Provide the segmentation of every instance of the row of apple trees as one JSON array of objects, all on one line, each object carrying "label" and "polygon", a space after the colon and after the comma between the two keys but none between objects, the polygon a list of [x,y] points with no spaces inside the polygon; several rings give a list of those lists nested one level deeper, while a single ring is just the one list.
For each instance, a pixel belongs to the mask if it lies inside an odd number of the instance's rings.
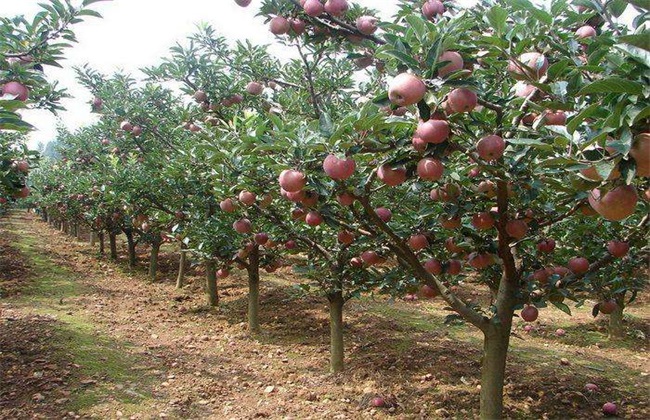
[{"label": "row of apple trees", "polygon": [[[202,27],[158,65],[144,69],[144,81],[120,74],[105,76],[87,67],[78,70],[80,80],[96,97],[93,105],[101,115],[99,123],[58,138],[62,159],[45,166],[38,175],[36,203],[52,221],[72,221],[110,238],[112,258],[116,258],[115,237],[125,234],[131,266],[136,263],[136,246],[150,245],[149,275],[155,280],[160,244],[174,241],[182,252],[181,271],[187,255],[206,266],[206,289],[210,305],[218,305],[218,281],[236,268],[246,270],[249,286],[249,328],[259,332],[259,269],[272,272],[287,264],[309,280],[309,286],[326,296],[330,307],[332,372],[343,369],[343,309],[346,301],[367,291],[438,299],[450,312],[448,320],[461,319],[484,333],[480,407],[481,418],[500,418],[503,414],[503,384],[513,317],[532,322],[550,304],[570,314],[570,302],[597,301],[593,314],[611,314],[614,334],[621,334],[621,312],[643,287],[647,253],[648,178],[650,171],[647,10],[638,1],[631,4],[638,13],[631,28],[616,23],[628,3],[581,0],[572,5],[560,0],[543,9],[525,0],[483,1],[469,10],[437,1],[399,0],[399,11],[392,22],[380,22],[375,12],[344,0],[263,0],[259,11],[278,41],[295,54],[283,62],[269,55],[266,48],[241,42],[231,46],[209,27]],[[482,307],[467,298],[467,288],[489,290],[492,304]]]},{"label": "row of apple trees", "polygon": [[30,169],[37,162],[38,154],[28,149],[25,134],[35,128],[23,120],[20,111],[27,109],[45,109],[54,112],[61,110],[60,100],[66,96],[64,89],[59,88],[55,82],[49,82],[44,75],[44,66],[60,66],[59,62],[63,59],[63,51],[77,41],[71,26],[81,22],[87,17],[101,17],[97,12],[88,7],[100,0],[84,0],[78,7],[56,0],[51,0],[40,5],[42,10],[30,20],[22,16],[0,18],[0,211],[8,206],[10,201],[27,197],[30,192],[26,179]]}]

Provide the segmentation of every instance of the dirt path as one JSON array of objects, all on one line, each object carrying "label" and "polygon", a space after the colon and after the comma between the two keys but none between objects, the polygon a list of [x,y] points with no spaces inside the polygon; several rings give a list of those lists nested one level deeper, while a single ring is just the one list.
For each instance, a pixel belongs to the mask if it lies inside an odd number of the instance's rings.
[{"label": "dirt path", "polygon": [[[0,300],[0,418],[153,418],[276,419],[441,418],[445,417],[470,418],[477,415],[480,337],[465,325],[442,326],[445,313],[439,304],[376,301],[368,298],[346,305],[346,344],[348,369],[343,376],[327,375],[328,329],[325,301],[315,296],[301,296],[292,285],[300,281],[288,272],[264,277],[262,291],[262,335],[254,339],[247,335],[245,323],[246,299],[244,278],[236,275],[221,286],[222,306],[218,312],[205,309],[200,277],[192,278],[184,290],[174,290],[170,272],[161,283],[149,284],[139,272],[130,273],[119,266],[97,258],[95,251],[23,213],[15,213],[10,219],[0,219],[0,253],[10,258],[12,270],[0,271],[0,287],[13,295]],[[599,324],[593,322],[582,309],[572,318],[551,309],[543,312],[535,333],[513,338],[506,399],[510,418],[599,418],[599,407],[607,400],[617,401],[625,418],[649,418],[647,340],[634,338],[619,344],[608,344]],[[637,327],[647,332],[647,306],[631,308]],[[367,402],[380,394],[392,407],[372,409]],[[596,395],[583,392],[585,382],[596,382],[601,389]],[[570,333],[559,339],[551,333],[560,325]]]}]

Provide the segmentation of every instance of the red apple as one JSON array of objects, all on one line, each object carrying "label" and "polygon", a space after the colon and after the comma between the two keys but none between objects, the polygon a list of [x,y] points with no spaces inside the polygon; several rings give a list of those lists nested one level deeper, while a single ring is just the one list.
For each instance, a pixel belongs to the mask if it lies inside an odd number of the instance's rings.
[{"label": "red apple", "polygon": [[449,137],[450,133],[449,124],[444,120],[427,120],[429,121],[419,123],[415,135],[417,137],[428,143],[438,144],[444,142]]},{"label": "red apple", "polygon": [[464,69],[463,68],[464,64],[462,56],[456,51],[446,51],[441,54],[438,59],[438,62],[449,62],[438,69],[438,76],[443,77],[450,73]]},{"label": "red apple", "polygon": [[380,208],[375,209],[375,212],[380,219],[385,223],[387,223],[391,220],[392,216],[392,212],[388,209],[383,207],[378,207]]},{"label": "red apple", "polygon": [[354,241],[355,237],[354,234],[346,230],[345,230],[338,232],[337,238],[340,243],[346,244],[350,244]]},{"label": "red apple", "polygon": [[442,15],[446,10],[444,5],[441,1],[437,0],[427,0],[423,5],[421,10],[423,15],[429,20],[434,20],[438,15]]},{"label": "red apple", "polygon": [[230,213],[234,212],[236,209],[236,207],[232,199],[228,198],[220,202],[220,206],[221,210],[225,212]]},{"label": "red apple", "polygon": [[607,315],[612,313],[616,310],[618,306],[616,302],[613,300],[608,300],[599,303],[598,306],[600,312]]},{"label": "red apple", "polygon": [[323,219],[319,212],[315,211],[310,211],[306,216],[305,220],[308,225],[314,227],[320,225],[323,221]]},{"label": "red apple", "polygon": [[448,104],[452,111],[459,113],[464,113],[472,111],[476,107],[478,103],[478,98],[475,92],[469,89],[465,88],[458,88],[451,91],[448,96],[447,99]]},{"label": "red apple", "polygon": [[326,12],[331,15],[337,17],[344,15],[347,11],[349,7],[347,0],[327,0],[324,7],[325,11]]},{"label": "red apple", "polygon": [[406,181],[406,172],[405,168],[396,168],[394,169],[387,165],[383,165],[379,167],[377,174],[379,179],[387,185],[390,186],[397,186]]},{"label": "red apple", "polygon": [[392,80],[389,85],[388,93],[390,101],[396,105],[406,107],[420,102],[424,97],[427,91],[427,88],[422,80],[416,76],[408,73],[401,73]]},{"label": "red apple", "polygon": [[420,294],[424,297],[430,299],[434,299],[437,295],[437,290],[432,287],[428,285],[423,285],[420,289]]},{"label": "red apple", "polygon": [[531,305],[526,305],[522,311],[521,311],[520,315],[523,320],[527,322],[534,322],[538,317],[539,312],[537,308],[535,306]]},{"label": "red apple", "polygon": [[250,94],[255,96],[260,95],[263,93],[264,87],[261,83],[253,81],[248,83],[246,87],[246,91]]},{"label": "red apple", "polygon": [[418,176],[424,180],[431,181],[435,181],[439,180],[442,176],[444,171],[444,167],[441,161],[433,158],[424,158],[419,161],[417,166],[417,170]]},{"label": "red apple", "polygon": [[437,259],[433,258],[431,258],[424,263],[424,267],[427,272],[434,275],[438,275],[442,273],[443,269],[442,268],[442,264]]},{"label": "red apple", "polygon": [[133,125],[128,121],[123,121],[120,125],[120,129],[126,132],[131,132],[133,129]]},{"label": "red apple", "polygon": [[422,234],[415,234],[417,235],[412,235],[408,240],[409,245],[412,250],[417,251],[427,248],[429,246],[429,242],[426,236]]},{"label": "red apple", "polygon": [[272,18],[269,24],[270,31],[275,35],[280,35],[287,34],[291,28],[289,21],[285,18],[281,16],[277,16]]},{"label": "red apple", "polygon": [[593,209],[606,219],[613,221],[621,221],[634,213],[638,200],[638,195],[636,189],[633,185],[624,185],[615,188],[603,195],[599,189],[593,189],[589,195],[588,200]]},{"label": "red apple", "polygon": [[250,233],[251,231],[252,226],[250,220],[246,219],[247,218],[243,218],[233,223],[233,229],[238,233],[242,234],[246,233]]},{"label": "red apple", "polygon": [[608,416],[616,416],[617,414],[617,405],[611,402],[608,402],[603,405],[602,410],[603,413]]},{"label": "red apple", "polygon": [[643,133],[636,136],[632,147],[629,153],[636,163],[636,175],[642,177],[650,177],[650,133]]},{"label": "red apple", "polygon": [[506,224],[506,231],[510,237],[518,240],[524,238],[528,230],[528,224],[523,220],[509,220]]},{"label": "red apple", "polygon": [[306,14],[312,17],[316,17],[321,15],[324,11],[324,7],[320,0],[306,0],[303,5],[303,9]]},{"label": "red apple", "polygon": [[264,245],[268,243],[269,239],[269,237],[267,233],[261,232],[256,234],[255,233],[254,239],[256,243],[260,245]]},{"label": "red apple", "polygon": [[544,121],[546,125],[555,125],[562,126],[566,125],[567,116],[565,112],[561,111],[557,111],[547,110],[543,115]]},{"label": "red apple", "polygon": [[306,179],[305,175],[301,172],[296,170],[288,169],[281,172],[279,179],[280,186],[287,192],[296,192],[301,191],[305,187],[306,183]]},{"label": "red apple", "polygon": [[545,239],[538,243],[537,248],[539,252],[548,253],[550,253],[554,251],[556,244],[555,240],[551,239]]},{"label": "red apple", "polygon": [[502,157],[505,150],[505,141],[500,136],[494,135],[489,135],[479,140],[476,147],[478,153],[481,158],[487,161],[490,161],[499,159]]},{"label": "red apple", "polygon": [[610,241],[607,245],[607,250],[613,257],[618,258],[622,258],[627,255],[630,247],[628,242],[620,241]]},{"label": "red apple", "polygon": [[378,19],[374,17],[370,16],[361,16],[356,20],[356,24],[357,30],[361,33],[365,35],[372,35],[377,29],[377,23]]},{"label": "red apple", "polygon": [[481,212],[474,215],[471,222],[474,227],[478,230],[485,230],[490,229],[494,226],[495,222],[494,218],[492,216],[489,212]]},{"label": "red apple", "polygon": [[217,274],[216,272],[218,278],[221,279],[227,278],[230,274],[228,269],[224,268],[217,270]]},{"label": "red apple", "polygon": [[323,168],[326,174],[332,179],[341,181],[349,178],[353,175],[356,168],[356,164],[354,160],[350,158],[341,159],[334,155],[330,153],[325,159],[323,163]]},{"label": "red apple", "polygon": [[235,0],[235,3],[240,6],[242,7],[246,7],[251,4],[251,0]]},{"label": "red apple", "polygon": [[344,193],[337,195],[337,200],[341,206],[349,206],[353,204],[355,200],[355,199],[354,195],[348,192],[344,192]]},{"label": "red apple", "polygon": [[447,263],[446,268],[445,270],[447,274],[452,275],[459,275],[462,269],[462,265],[460,261],[455,259],[453,260],[449,260]]},{"label": "red apple", "polygon": [[296,242],[293,240],[289,240],[285,242],[285,248],[288,250],[292,250],[296,248],[297,246]]},{"label": "red apple", "polygon": [[582,40],[590,38],[594,38],[597,34],[596,30],[592,26],[586,25],[584,25],[576,30],[575,34],[576,38]]},{"label": "red apple", "polygon": [[28,99],[30,91],[26,86],[18,82],[14,81],[10,81],[2,86],[2,95],[6,95],[10,96],[15,97],[15,100],[21,101],[25,101]]},{"label": "red apple", "polygon": [[589,270],[589,266],[590,266],[589,262],[586,258],[582,257],[573,257],[568,261],[567,267],[575,274],[580,275],[585,273]]}]

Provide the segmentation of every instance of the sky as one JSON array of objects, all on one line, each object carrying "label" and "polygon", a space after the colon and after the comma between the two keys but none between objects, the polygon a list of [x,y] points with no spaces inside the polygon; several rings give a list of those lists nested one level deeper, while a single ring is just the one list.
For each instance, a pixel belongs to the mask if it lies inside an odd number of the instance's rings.
[{"label": "sky", "polygon": [[[211,24],[219,34],[231,40],[248,39],[255,44],[273,44],[273,39],[261,17],[255,17],[261,0],[255,0],[246,8],[238,7],[233,0],[113,0],[93,4],[93,8],[103,15],[103,19],[89,18],[84,22],[73,27],[79,42],[65,52],[66,59],[60,63],[64,68],[45,67],[47,78],[59,81],[60,86],[66,88],[72,97],[61,101],[66,110],[58,116],[70,130],[92,123],[96,117],[90,111],[91,95],[76,82],[73,67],[88,63],[93,68],[108,75],[120,69],[138,77],[138,69],[156,64],[176,42],[184,42],[185,38],[195,30],[197,23],[205,22]],[[30,147],[36,148],[39,143],[47,143],[55,138],[57,118],[48,111],[30,110],[23,112],[23,118],[37,128],[30,136]],[[37,4],[45,0],[0,0],[0,16],[13,16],[23,14],[29,18],[42,9]],[[379,10],[381,18],[388,20],[397,10],[397,0],[355,0],[359,4]],[[282,45],[269,46],[271,54],[283,56]],[[461,5],[471,4],[474,0],[460,0]],[[73,4],[79,5],[82,0],[72,0]]]}]

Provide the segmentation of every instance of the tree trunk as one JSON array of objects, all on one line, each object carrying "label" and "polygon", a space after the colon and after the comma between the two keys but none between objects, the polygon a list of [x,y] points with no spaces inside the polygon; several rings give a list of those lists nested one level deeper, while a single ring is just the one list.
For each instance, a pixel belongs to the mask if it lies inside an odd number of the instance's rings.
[{"label": "tree trunk", "polygon": [[484,349],[481,373],[480,412],[480,418],[484,420],[501,419],[503,410],[503,391],[505,375],[506,362],[508,350],[510,334],[510,327],[506,328],[492,324],[484,335]]},{"label": "tree trunk", "polygon": [[103,231],[98,233],[99,247],[99,251],[102,256],[105,254],[105,244],[104,239],[105,239]]},{"label": "tree trunk", "polygon": [[89,245],[92,247],[94,247],[96,242],[96,234],[95,232],[91,230],[89,234]]},{"label": "tree trunk", "polygon": [[624,299],[617,299],[617,303],[616,308],[609,316],[609,340],[616,340],[621,339],[625,337],[625,332],[623,324]]},{"label": "tree trunk", "polygon": [[160,249],[162,242],[158,240],[153,242],[151,252],[149,266],[149,275],[150,281],[155,282],[158,266],[158,257]]},{"label": "tree trunk", "polygon": [[128,267],[131,269],[135,268],[137,264],[137,260],[136,247],[135,242],[133,237],[133,233],[130,229],[126,229],[124,232],[127,238],[128,258]]},{"label": "tree trunk", "polygon": [[334,373],[342,371],[344,367],[344,349],[343,326],[343,311],[344,301],[342,291],[338,291],[329,295],[328,297],[330,308],[330,371]]},{"label": "tree trunk", "polygon": [[110,251],[111,259],[115,261],[119,260],[118,259],[117,249],[116,240],[116,235],[113,231],[109,233]]},{"label": "tree trunk", "polygon": [[187,252],[185,252],[186,247],[184,243],[181,243],[181,248],[179,262],[179,266],[177,279],[176,284],[176,288],[180,289],[184,286],[184,282],[186,267]]},{"label": "tree trunk", "polygon": [[259,308],[259,285],[260,281],[259,272],[259,246],[255,245],[249,256],[247,269],[249,290],[248,303],[248,329],[251,334],[260,334]]},{"label": "tree trunk", "polygon": [[216,307],[219,303],[217,284],[216,265],[214,261],[209,261],[205,263],[206,269],[206,290],[208,297],[208,302],[209,306]]},{"label": "tree trunk", "polygon": [[82,227],[77,222],[75,225],[75,236],[77,240],[81,240],[82,238]]},{"label": "tree trunk", "polygon": [[64,221],[62,221],[60,227],[61,232],[66,232],[66,222]]}]

